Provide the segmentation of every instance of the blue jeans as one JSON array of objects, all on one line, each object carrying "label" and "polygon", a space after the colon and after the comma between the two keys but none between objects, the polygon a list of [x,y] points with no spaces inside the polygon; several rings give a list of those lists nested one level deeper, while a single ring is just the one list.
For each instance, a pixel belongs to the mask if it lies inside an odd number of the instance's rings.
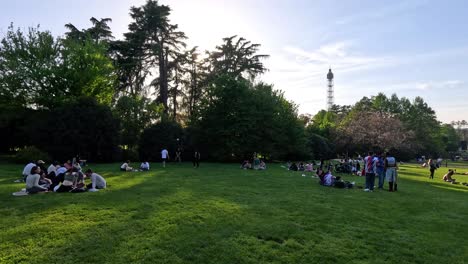
[{"label": "blue jeans", "polygon": [[371,190],[375,189],[374,188],[375,180],[375,174],[373,173],[366,173],[366,181],[365,188]]},{"label": "blue jeans", "polygon": [[385,175],[385,173],[383,169],[381,170],[377,170],[377,172],[379,179],[378,188],[381,188],[382,189],[384,185]]}]

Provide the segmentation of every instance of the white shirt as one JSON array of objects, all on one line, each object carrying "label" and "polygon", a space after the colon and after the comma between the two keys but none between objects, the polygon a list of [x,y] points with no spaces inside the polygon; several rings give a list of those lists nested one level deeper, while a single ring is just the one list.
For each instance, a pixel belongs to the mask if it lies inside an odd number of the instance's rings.
[{"label": "white shirt", "polygon": [[106,180],[100,175],[96,173],[92,173],[90,178],[91,178],[92,185],[92,189],[96,189],[96,187],[98,187],[102,189],[106,188]]},{"label": "white shirt", "polygon": [[121,165],[121,169],[126,169],[128,167],[128,163],[124,163]]},{"label": "white shirt", "polygon": [[58,175],[62,173],[66,173],[67,169],[64,167],[63,166],[59,167],[56,171],[56,175]]},{"label": "white shirt", "polygon": [[161,155],[163,159],[166,159],[168,155],[168,151],[165,149],[164,148],[161,152]]},{"label": "white shirt", "polygon": [[31,169],[35,166],[37,165],[33,163],[30,163],[26,165],[23,170],[22,174],[23,176],[27,176],[31,173]]},{"label": "white shirt", "polygon": [[52,172],[56,173],[57,168],[52,164],[48,167],[47,172],[47,174],[50,174]]},{"label": "white shirt", "polygon": [[331,173],[327,173],[324,177],[324,185],[327,186],[331,186],[333,182],[333,177]]},{"label": "white shirt", "polygon": [[143,169],[148,169],[149,171],[150,167],[150,166],[148,162],[143,162],[142,164],[141,162],[140,168]]},{"label": "white shirt", "polygon": [[[378,158],[372,156],[368,156],[364,158],[365,172],[368,173],[376,173],[376,167],[378,160]],[[371,159],[370,164],[373,167],[369,167],[368,160]]]}]

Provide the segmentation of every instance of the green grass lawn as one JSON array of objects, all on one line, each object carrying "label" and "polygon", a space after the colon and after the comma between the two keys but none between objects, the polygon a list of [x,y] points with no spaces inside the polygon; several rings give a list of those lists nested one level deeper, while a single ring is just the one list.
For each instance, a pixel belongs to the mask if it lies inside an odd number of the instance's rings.
[{"label": "green grass lawn", "polygon": [[[22,171],[22,165],[0,164],[0,263],[308,263],[468,263],[468,187],[441,182],[445,168],[438,170],[434,180],[428,180],[428,170],[409,164],[400,169],[401,180],[396,193],[381,191],[367,193],[359,189],[337,189],[318,186],[317,179],[302,177],[300,173],[286,171],[277,164],[271,164],[266,171],[241,171],[236,164],[204,164],[197,170],[187,164],[170,164],[164,169],[153,163],[153,171],[125,173],[118,171],[119,164],[95,165],[89,166],[108,179],[109,189],[95,193],[50,193],[16,197],[10,194],[23,188],[23,184],[13,182]],[[365,180],[361,177],[348,176],[347,180],[355,181],[361,186]],[[456,175],[457,181],[468,182],[468,176]]]}]

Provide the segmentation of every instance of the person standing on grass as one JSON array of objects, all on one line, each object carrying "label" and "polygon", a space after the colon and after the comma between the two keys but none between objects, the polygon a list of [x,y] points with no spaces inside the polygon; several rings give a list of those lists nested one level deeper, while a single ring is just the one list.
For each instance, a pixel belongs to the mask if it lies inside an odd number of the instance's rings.
[{"label": "person standing on grass", "polygon": [[383,153],[379,153],[377,156],[377,160],[376,171],[379,178],[378,188],[381,189],[383,189],[384,185],[385,175],[385,170],[384,157]]},{"label": "person standing on grass", "polygon": [[386,174],[386,178],[388,182],[389,186],[389,192],[397,191],[397,164],[396,159],[389,153],[391,152],[387,152],[385,158],[385,162],[384,167]]},{"label": "person standing on grass", "polygon": [[376,166],[378,159],[374,156],[372,151],[368,152],[368,156],[364,158],[366,182],[364,191],[368,192],[372,192],[374,189],[376,170]]},{"label": "person standing on grass", "polygon": [[180,148],[177,148],[175,155],[176,157],[175,156],[175,161],[178,161],[180,163],[182,162],[181,157],[181,153],[182,153]]},{"label": "person standing on grass", "polygon": [[169,158],[169,154],[166,148],[163,148],[161,152],[162,163],[164,168],[165,168],[166,162]]},{"label": "person standing on grass", "polygon": [[201,158],[201,156],[200,152],[196,149],[194,153],[193,160],[193,164],[194,168],[198,168],[199,167],[199,163]]},{"label": "person standing on grass", "polygon": [[434,179],[434,173],[437,168],[436,169],[436,165],[435,162],[431,159],[429,159],[427,164],[429,168],[430,172],[429,180],[430,179]]}]

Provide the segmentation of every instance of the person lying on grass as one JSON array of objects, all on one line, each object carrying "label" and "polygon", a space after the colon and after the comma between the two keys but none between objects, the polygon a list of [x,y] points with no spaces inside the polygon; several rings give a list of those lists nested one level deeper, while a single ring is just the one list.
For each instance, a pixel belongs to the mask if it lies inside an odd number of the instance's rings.
[{"label": "person lying on grass", "polygon": [[95,173],[90,169],[89,168],[86,172],[86,176],[91,179],[91,183],[87,185],[87,187],[90,191],[92,190],[101,189],[105,189],[107,185],[106,180],[100,175],[96,173]]},{"label": "person lying on grass", "polygon": [[26,178],[26,190],[29,194],[33,194],[41,192],[47,192],[48,188],[44,186],[39,185],[40,175],[40,168],[37,166],[33,166],[31,169],[30,173]]}]

